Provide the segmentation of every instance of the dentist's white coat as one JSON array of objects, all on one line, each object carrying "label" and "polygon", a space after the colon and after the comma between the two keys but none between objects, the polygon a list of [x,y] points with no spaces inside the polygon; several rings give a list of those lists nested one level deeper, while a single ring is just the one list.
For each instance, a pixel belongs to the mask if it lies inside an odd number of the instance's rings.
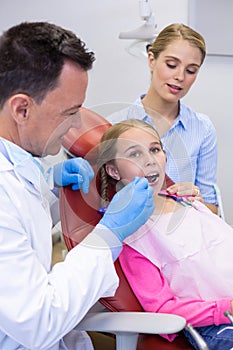
[{"label": "dentist's white coat", "polygon": [[[52,245],[51,234],[52,222],[50,208],[52,204],[54,213],[58,212],[58,199],[51,192],[39,169],[30,154],[13,144],[0,139],[0,279],[0,349],[5,350],[33,349],[38,350],[59,350],[63,349],[76,350],[89,350],[93,348],[89,338],[85,332],[72,331],[76,324],[81,320],[88,310],[100,297],[113,295],[118,284],[118,279],[115,272],[111,252],[104,241],[95,234],[96,230],[100,230],[102,226],[97,226],[93,233],[88,236],[88,240],[84,241],[69,252],[64,262],[56,264],[51,270],[51,257]],[[95,247],[100,245],[102,249]]]}]

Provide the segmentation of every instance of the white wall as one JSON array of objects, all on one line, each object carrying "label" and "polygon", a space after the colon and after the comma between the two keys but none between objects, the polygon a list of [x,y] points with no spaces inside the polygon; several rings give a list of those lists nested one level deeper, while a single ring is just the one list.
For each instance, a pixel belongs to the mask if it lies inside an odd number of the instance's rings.
[{"label": "white wall", "polygon": [[[139,14],[138,0],[119,0],[115,1],[103,0],[99,1],[93,0],[67,0],[63,2],[56,0],[42,0],[38,1],[24,0],[17,2],[13,0],[1,0],[1,11],[0,32],[15,24],[25,20],[31,21],[38,20],[49,21],[73,30],[86,42],[88,47],[96,53],[96,61],[93,69],[89,75],[89,85],[85,105],[90,108],[98,109],[106,113],[110,112],[123,103],[133,102],[138,95],[147,90],[150,78],[149,72],[147,68],[146,58],[132,56],[126,50],[131,41],[117,39],[120,31],[126,31],[136,28],[142,24]],[[231,208],[231,203],[233,171],[233,160],[230,155],[233,148],[232,127],[232,117],[233,91],[232,87],[233,75],[233,57],[207,57],[207,58],[200,72],[198,79],[184,101],[199,111],[209,115],[216,127],[218,136],[219,150],[218,184],[221,188],[226,218],[229,223],[233,225],[233,212]],[[155,13],[159,31],[168,24],[174,22],[188,23],[188,0],[150,0],[150,5]],[[233,33],[226,33],[231,39]]]}]

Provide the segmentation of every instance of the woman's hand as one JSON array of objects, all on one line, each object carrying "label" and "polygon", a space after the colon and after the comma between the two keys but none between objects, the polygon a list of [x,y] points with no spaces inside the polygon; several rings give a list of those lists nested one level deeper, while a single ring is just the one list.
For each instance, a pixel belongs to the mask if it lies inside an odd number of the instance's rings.
[{"label": "woman's hand", "polygon": [[198,200],[202,202],[202,203],[204,202],[198,186],[196,186],[191,182],[181,182],[172,185],[167,188],[167,191],[171,194],[175,194],[178,196],[190,196],[190,200]]},{"label": "woman's hand", "polygon": [[191,201],[198,200],[207,206],[214,214],[218,214],[218,208],[216,205],[209,203],[204,202],[204,201],[201,194],[199,189],[197,185],[196,187],[192,182],[181,182],[172,185],[167,188],[167,191],[171,194],[175,194],[178,196],[189,196],[189,200]]}]

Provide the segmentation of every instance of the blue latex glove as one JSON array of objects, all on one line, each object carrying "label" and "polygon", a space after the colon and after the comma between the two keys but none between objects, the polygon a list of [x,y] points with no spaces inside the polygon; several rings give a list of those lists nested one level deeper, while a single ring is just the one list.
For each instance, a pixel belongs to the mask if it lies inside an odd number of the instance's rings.
[{"label": "blue latex glove", "polygon": [[152,214],[155,208],[154,205],[154,200],[153,196],[154,192],[151,186],[150,187],[146,178],[140,178],[136,177],[135,179],[116,194],[114,196],[105,213],[103,217],[100,221],[100,223],[110,229],[117,237],[121,242],[128,236],[134,232],[141,226],[145,223]]},{"label": "blue latex glove", "polygon": [[54,166],[54,184],[57,186],[65,186],[72,185],[72,190],[77,190],[81,189],[86,194],[88,193],[90,181],[94,178],[94,172],[88,161],[80,157],[77,158],[73,158],[59,163]]}]

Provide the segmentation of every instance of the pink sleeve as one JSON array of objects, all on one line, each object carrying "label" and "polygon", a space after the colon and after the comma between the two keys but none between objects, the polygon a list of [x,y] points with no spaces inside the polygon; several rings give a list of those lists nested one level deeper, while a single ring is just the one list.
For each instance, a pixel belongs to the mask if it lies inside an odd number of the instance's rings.
[{"label": "pink sleeve", "polygon": [[122,268],[135,294],[145,311],[152,312],[156,312],[176,314],[183,317],[195,327],[206,326],[214,324],[217,325],[230,322],[227,317],[224,316],[224,312],[227,310],[231,311],[231,301],[228,299],[223,299],[215,301],[189,300],[183,301],[175,297],[166,280],[161,274],[160,270],[147,259],[131,247],[124,245],[123,250],[119,257]]}]

